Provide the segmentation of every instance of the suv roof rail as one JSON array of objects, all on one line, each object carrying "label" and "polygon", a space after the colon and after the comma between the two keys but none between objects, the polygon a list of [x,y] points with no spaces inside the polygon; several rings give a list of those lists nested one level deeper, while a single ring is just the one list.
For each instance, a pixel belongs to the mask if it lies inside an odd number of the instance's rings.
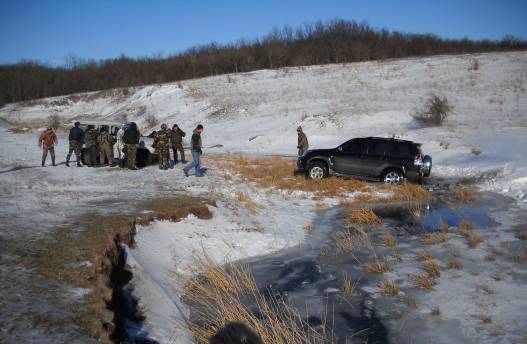
[{"label": "suv roof rail", "polygon": [[392,141],[406,143],[411,143],[421,145],[420,143],[416,143],[412,141],[408,140],[398,139],[391,137],[393,138],[379,137],[366,137],[366,139],[372,139],[388,141]]}]

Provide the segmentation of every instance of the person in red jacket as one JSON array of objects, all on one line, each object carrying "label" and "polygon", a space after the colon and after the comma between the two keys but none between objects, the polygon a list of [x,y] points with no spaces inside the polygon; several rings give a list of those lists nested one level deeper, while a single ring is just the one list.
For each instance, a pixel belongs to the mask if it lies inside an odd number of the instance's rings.
[{"label": "person in red jacket", "polygon": [[59,143],[56,135],[53,130],[49,125],[46,130],[40,135],[38,143],[39,148],[43,148],[42,161],[42,167],[44,167],[48,152],[50,153],[52,161],[52,165],[55,166],[55,155],[54,146]]}]

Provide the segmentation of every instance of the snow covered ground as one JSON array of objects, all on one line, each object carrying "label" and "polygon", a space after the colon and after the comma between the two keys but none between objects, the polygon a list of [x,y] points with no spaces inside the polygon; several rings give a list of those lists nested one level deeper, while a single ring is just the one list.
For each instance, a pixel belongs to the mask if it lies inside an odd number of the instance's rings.
[{"label": "snow covered ground", "polygon": [[[312,148],[330,147],[356,136],[394,136],[421,142],[426,153],[434,158],[433,176],[474,178],[479,188],[514,197],[520,207],[527,207],[527,52],[451,56],[266,70],[242,74],[206,78],[167,84],[46,99],[22,104],[9,104],[0,109],[0,119],[16,125],[42,126],[49,115],[58,114],[66,121],[127,118],[138,123],[147,133],[147,117],[153,115],[161,122],[178,123],[188,134],[197,123],[205,125],[204,146],[222,145],[204,153],[240,152],[253,155],[274,154],[294,155],[296,151],[296,126],[301,125],[307,134]],[[185,274],[194,254],[206,253],[218,262],[264,254],[302,242],[305,233],[304,226],[317,215],[314,201],[293,200],[282,194],[266,195],[250,186],[225,180],[222,171],[211,168],[205,178],[183,178],[179,168],[165,172],[152,167],[136,172],[109,168],[99,169],[55,167],[39,168],[40,152],[36,146],[38,130],[17,134],[8,131],[9,125],[3,122],[0,128],[0,224],[2,240],[19,244],[42,237],[58,226],[91,209],[126,212],[128,201],[184,193],[217,197],[218,201],[213,220],[201,220],[190,217],[178,223],[159,222],[139,229],[136,239],[138,247],[128,252],[134,273],[132,285],[147,318],[141,331],[161,342],[182,342],[186,329],[172,325],[172,320],[183,320],[187,311],[178,299],[177,276]],[[444,95],[454,107],[446,124],[437,128],[416,128],[410,115],[422,106],[431,94]],[[27,329],[2,312],[0,325],[9,338],[24,339]],[[22,301],[10,300],[8,295],[0,294],[2,309],[17,310],[22,305],[31,307],[31,288],[21,287]],[[13,264],[2,263],[2,285],[14,290],[18,284]],[[236,192],[247,192],[260,207],[254,214],[237,201]],[[66,134],[60,133],[57,151],[58,162],[62,162],[67,150]],[[49,342],[64,340],[61,334],[38,333]],[[18,275],[28,278],[32,272],[16,269]],[[480,69],[470,70],[474,60],[479,61]]]}]

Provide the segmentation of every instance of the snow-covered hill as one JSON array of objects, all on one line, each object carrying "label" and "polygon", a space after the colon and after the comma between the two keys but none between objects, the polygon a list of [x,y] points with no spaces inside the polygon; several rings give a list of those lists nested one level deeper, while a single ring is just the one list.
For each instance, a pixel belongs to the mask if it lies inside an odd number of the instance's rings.
[{"label": "snow-covered hill", "polygon": [[[0,110],[0,119],[23,123],[42,124],[49,115],[57,114],[67,121],[74,120],[126,118],[137,123],[147,131],[147,118],[154,115],[160,122],[177,123],[187,131],[199,123],[205,124],[204,142],[206,146],[223,145],[223,151],[257,154],[267,153],[294,154],[296,149],[296,126],[303,126],[308,135],[312,147],[334,146],[350,137],[381,135],[395,136],[423,142],[425,151],[434,157],[436,175],[479,175],[492,172],[483,184],[494,190],[510,192],[520,198],[524,198],[527,181],[521,170],[527,160],[525,149],[527,142],[527,52],[442,56],[425,58],[265,70],[241,74],[219,76],[174,83],[51,98],[26,103],[10,104]],[[415,129],[411,114],[421,107],[431,94],[444,95],[454,108],[444,127]]]}]

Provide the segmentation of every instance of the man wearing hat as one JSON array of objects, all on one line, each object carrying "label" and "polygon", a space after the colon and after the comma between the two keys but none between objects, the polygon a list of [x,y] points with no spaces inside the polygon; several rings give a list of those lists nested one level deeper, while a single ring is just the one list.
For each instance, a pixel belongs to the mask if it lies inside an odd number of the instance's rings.
[{"label": "man wearing hat", "polygon": [[308,140],[306,135],[303,131],[301,126],[300,125],[297,129],[298,137],[298,143],[297,147],[298,149],[298,153],[299,157],[301,156],[308,150],[309,146]]},{"label": "man wearing hat", "polygon": [[74,127],[70,129],[69,136],[69,149],[68,153],[66,157],[66,166],[70,167],[69,166],[69,161],[73,151],[75,153],[77,163],[77,167],[82,167],[81,162],[81,156],[82,146],[84,142],[84,131],[80,127],[80,122],[74,122]]},{"label": "man wearing hat", "polygon": [[40,135],[38,143],[39,148],[43,148],[42,161],[41,167],[44,167],[48,152],[50,153],[52,161],[52,165],[55,166],[55,155],[54,146],[58,143],[58,139],[51,126],[48,126],[46,130]]}]

